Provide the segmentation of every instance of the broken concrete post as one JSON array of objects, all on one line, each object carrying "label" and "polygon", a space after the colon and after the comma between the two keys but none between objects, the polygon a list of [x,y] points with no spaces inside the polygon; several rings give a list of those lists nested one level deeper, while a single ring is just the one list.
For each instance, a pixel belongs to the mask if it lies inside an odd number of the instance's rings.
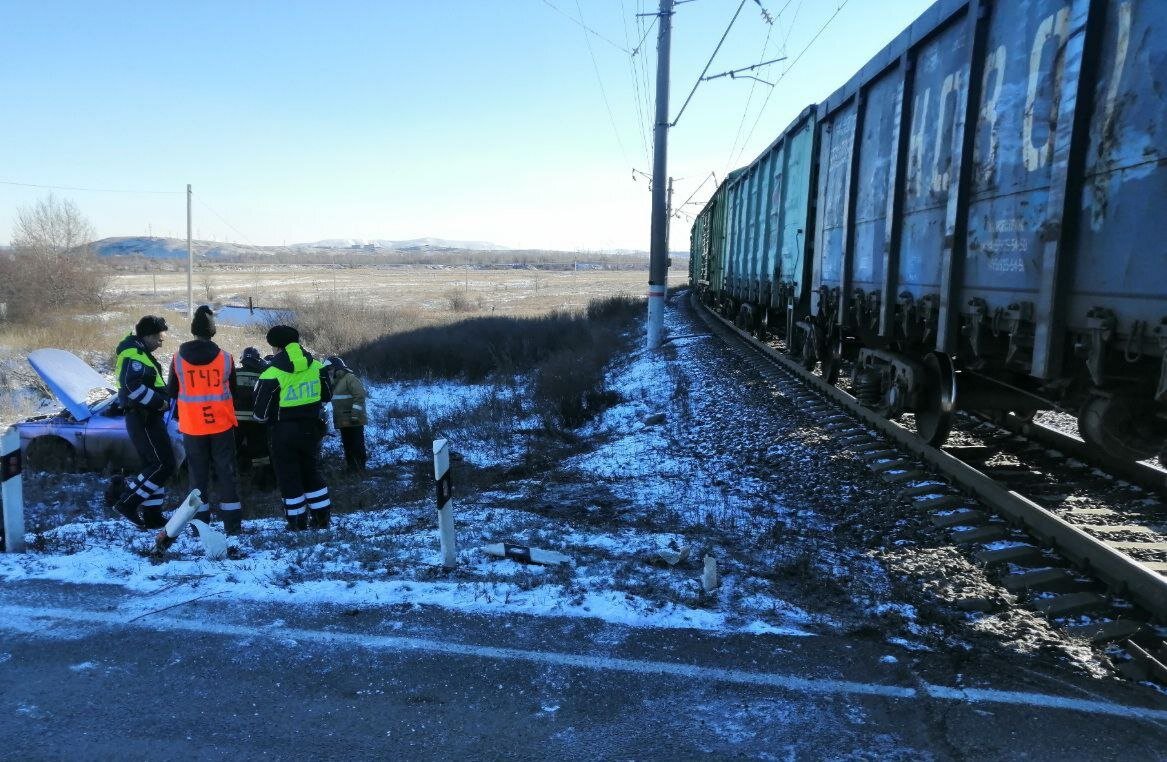
[{"label": "broken concrete post", "polygon": [[717,589],[720,584],[720,576],[717,567],[717,561],[712,555],[706,554],[704,557],[704,569],[702,579],[702,585],[705,592],[711,592]]},{"label": "broken concrete post", "polygon": [[534,564],[556,566],[570,562],[570,557],[558,552],[508,543],[496,543],[481,547],[481,551],[485,554],[500,558],[505,558],[526,564]]},{"label": "broken concrete post", "polygon": [[443,568],[454,568],[457,563],[457,555],[456,538],[452,513],[452,483],[450,471],[449,447],[446,438],[433,441],[433,450],[440,544]]},{"label": "broken concrete post", "polygon": [[206,505],[202,502],[200,489],[193,489],[179,506],[175,510],[164,527],[157,532],[155,539],[154,555],[160,555],[168,549],[191,521],[200,508]]},{"label": "broken concrete post", "polygon": [[1,527],[2,550],[17,553],[25,551],[25,535],[22,486],[22,457],[19,431],[13,427],[9,427],[2,436],[2,455],[0,455],[0,479],[2,479],[2,505],[3,521]]}]

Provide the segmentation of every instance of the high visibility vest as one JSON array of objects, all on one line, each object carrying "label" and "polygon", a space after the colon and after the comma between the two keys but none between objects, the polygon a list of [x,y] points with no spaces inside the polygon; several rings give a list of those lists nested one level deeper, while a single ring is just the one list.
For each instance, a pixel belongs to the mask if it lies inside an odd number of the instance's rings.
[{"label": "high visibility vest", "polygon": [[137,361],[147,368],[154,370],[153,387],[160,390],[165,388],[166,384],[152,357],[136,347],[131,346],[121,352],[117,355],[114,372],[115,378],[120,383],[123,367],[126,361]]},{"label": "high visibility vest", "polygon": [[273,365],[261,374],[260,379],[275,379],[279,386],[279,408],[286,408],[303,406],[320,402],[322,395],[320,376],[323,366],[319,361],[314,359],[309,364],[299,344],[293,343],[286,346],[285,350],[295,370],[291,372],[285,371]]},{"label": "high visibility vest", "polygon": [[231,356],[227,352],[221,351],[210,363],[199,365],[186,361],[178,354],[173,357],[179,390],[177,400],[179,430],[184,434],[197,435],[207,435],[221,433],[236,426],[237,422],[229,384],[233,363]]}]

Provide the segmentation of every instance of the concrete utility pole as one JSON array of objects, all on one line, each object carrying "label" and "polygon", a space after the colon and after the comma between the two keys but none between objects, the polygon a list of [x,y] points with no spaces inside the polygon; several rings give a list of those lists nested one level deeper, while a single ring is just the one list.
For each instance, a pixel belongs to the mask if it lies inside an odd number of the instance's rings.
[{"label": "concrete utility pole", "polygon": [[190,184],[187,185],[187,243],[188,265],[187,282],[188,290],[188,319],[193,320],[194,309],[193,300],[193,260],[192,237],[192,188]]},{"label": "concrete utility pole", "polygon": [[656,118],[654,132],[654,158],[652,196],[650,250],[650,267],[648,293],[647,342],[649,350],[660,348],[662,341],[664,303],[667,290],[668,240],[667,180],[667,137],[669,125],[669,78],[671,23],[674,0],[660,0],[659,13],[658,55],[656,102]]}]

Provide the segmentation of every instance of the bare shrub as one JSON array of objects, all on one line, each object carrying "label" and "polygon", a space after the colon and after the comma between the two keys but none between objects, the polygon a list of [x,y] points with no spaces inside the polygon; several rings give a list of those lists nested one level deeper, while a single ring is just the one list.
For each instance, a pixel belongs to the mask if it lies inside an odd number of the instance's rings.
[{"label": "bare shrub", "polygon": [[643,313],[646,307],[644,299],[623,293],[612,296],[590,300],[585,312],[590,321],[612,321],[627,322]]},{"label": "bare shrub", "polygon": [[452,312],[461,313],[475,311],[479,305],[472,298],[467,289],[452,289],[445,294],[445,298]]},{"label": "bare shrub", "polygon": [[275,311],[268,322],[272,325],[279,323],[294,325],[301,334],[302,341],[322,353],[347,355],[356,349],[387,335],[416,328],[422,322],[417,313],[409,310],[387,310],[363,300],[347,298],[339,294],[328,293],[311,300],[305,300],[294,295],[285,297],[282,301],[283,309]]},{"label": "bare shrub", "polygon": [[539,365],[534,389],[535,402],[547,428],[554,428],[561,425],[571,429],[581,425],[619,400],[616,394],[605,389],[604,369],[618,343],[607,331],[596,330],[587,345],[557,351]]}]

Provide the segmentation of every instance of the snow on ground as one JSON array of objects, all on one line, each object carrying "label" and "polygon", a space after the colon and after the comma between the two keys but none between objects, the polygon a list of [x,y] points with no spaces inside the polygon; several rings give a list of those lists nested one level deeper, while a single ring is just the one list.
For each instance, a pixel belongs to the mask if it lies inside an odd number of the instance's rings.
[{"label": "snow on ground", "polygon": [[[806,611],[778,596],[771,581],[736,562],[724,538],[700,536],[709,521],[745,509],[718,479],[688,477],[724,466],[716,458],[703,462],[699,454],[673,452],[665,427],[644,422],[653,413],[675,414],[676,363],[638,349],[615,366],[608,381],[624,400],[579,432],[591,446],[563,461],[556,475],[533,473],[490,489],[460,493],[457,470],[500,468],[520,464],[542,427],[522,378],[472,386],[443,382],[369,385],[371,468],[389,471],[402,466],[424,470],[432,435],[448,437],[455,452],[455,508],[461,563],[454,572],[440,569],[434,507],[430,496],[400,499],[391,479],[367,511],[335,514],[333,530],[289,535],[281,518],[249,520],[247,534],[231,541],[231,558],[208,562],[194,536],[182,536],[161,563],[148,558],[152,537],[108,516],[98,501],[65,474],[56,499],[27,507],[29,516],[55,516],[27,537],[33,553],[0,556],[0,580],[43,579],[85,584],[114,584],[142,594],[143,608],[156,609],[201,596],[355,606],[367,604],[429,605],[487,614],[510,613],[594,618],[635,627],[693,628],[716,632],[806,634],[835,626],[827,615]],[[503,541],[559,550],[573,559],[565,568],[530,566],[485,556],[478,547]],[[626,515],[660,512],[666,506],[681,518],[673,532],[609,521],[613,503]],[[557,513],[540,504],[549,481],[561,478],[574,488],[559,495],[559,507],[578,500],[578,510]],[[719,557],[723,584],[717,593],[706,593],[699,582],[705,552]],[[687,561],[672,567],[657,554],[684,549],[692,551]],[[339,459],[339,439],[326,439],[326,458]]]}]

